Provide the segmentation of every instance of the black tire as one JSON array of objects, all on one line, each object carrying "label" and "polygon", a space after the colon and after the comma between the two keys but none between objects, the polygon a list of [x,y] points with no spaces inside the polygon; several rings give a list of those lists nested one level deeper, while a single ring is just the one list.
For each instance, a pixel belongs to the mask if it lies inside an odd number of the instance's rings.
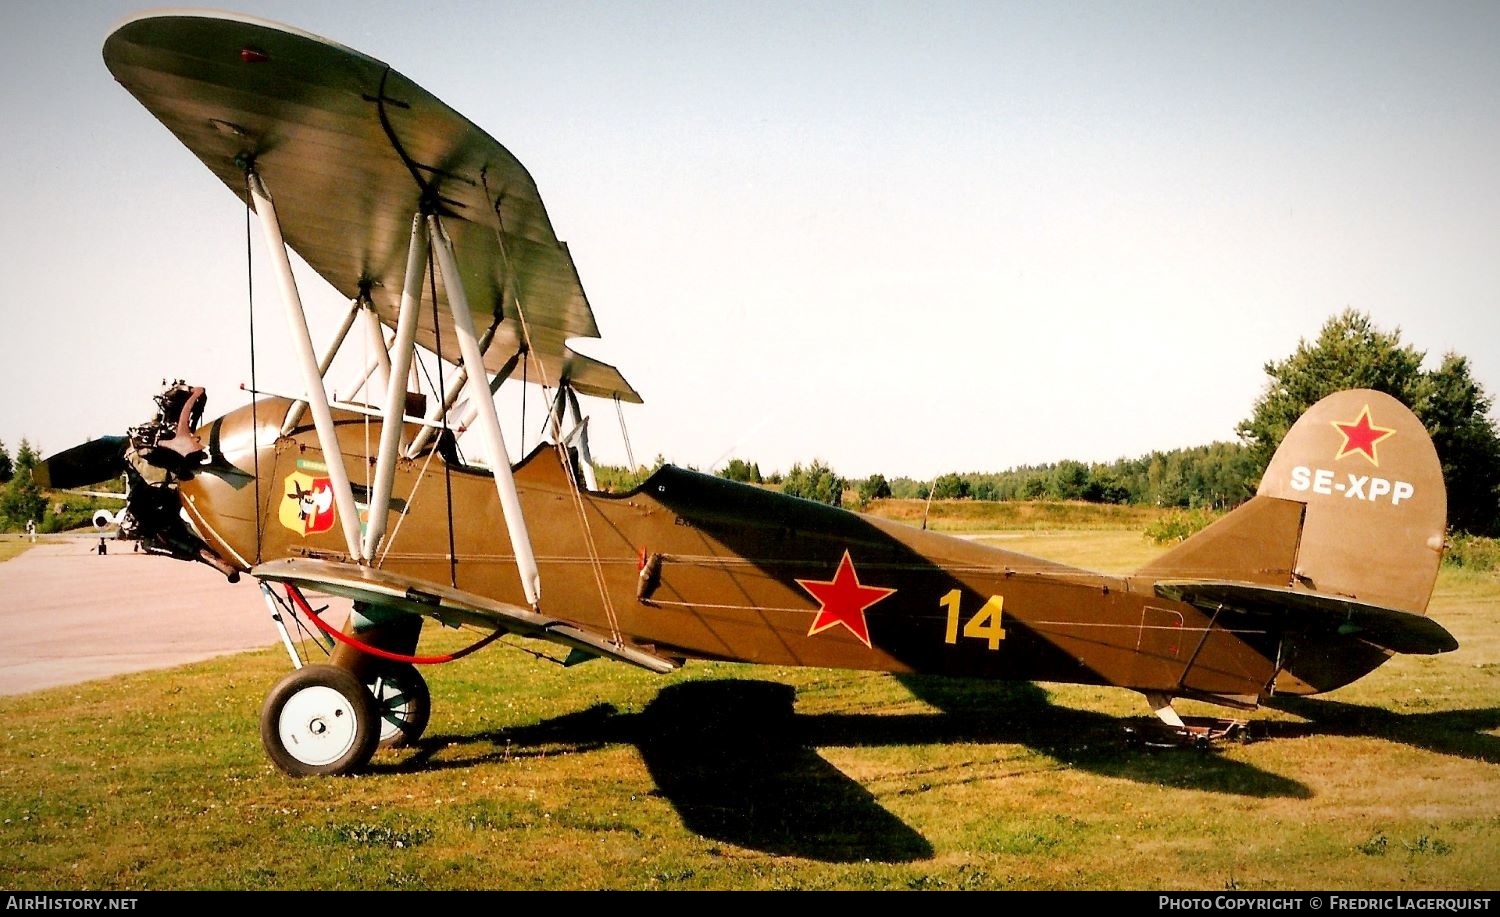
[{"label": "black tire", "polygon": [[262,708],[260,723],[262,743],[276,768],[293,777],[353,774],[365,765],[375,752],[380,733],[378,714],[372,694],[351,672],[331,665],[309,665],[291,672],[271,689]]},{"label": "black tire", "polygon": [[379,724],[378,748],[398,748],[412,745],[421,737],[429,722],[431,710],[430,694],[426,681],[416,666],[409,663],[384,661],[373,670],[366,686],[375,702]]}]

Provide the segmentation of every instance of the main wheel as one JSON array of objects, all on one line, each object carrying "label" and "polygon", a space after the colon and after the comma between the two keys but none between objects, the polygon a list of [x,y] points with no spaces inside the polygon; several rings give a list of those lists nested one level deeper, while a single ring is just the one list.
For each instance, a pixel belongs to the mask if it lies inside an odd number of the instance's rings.
[{"label": "main wheel", "polygon": [[374,698],[380,723],[378,748],[398,748],[414,744],[425,730],[429,722],[431,709],[429,689],[418,668],[410,663],[386,661],[375,668],[367,687]]},{"label": "main wheel", "polygon": [[290,776],[346,775],[366,765],[373,754],[380,736],[378,712],[372,694],[351,672],[331,665],[310,665],[291,672],[272,688],[262,708],[260,725],[263,744],[273,764]]}]

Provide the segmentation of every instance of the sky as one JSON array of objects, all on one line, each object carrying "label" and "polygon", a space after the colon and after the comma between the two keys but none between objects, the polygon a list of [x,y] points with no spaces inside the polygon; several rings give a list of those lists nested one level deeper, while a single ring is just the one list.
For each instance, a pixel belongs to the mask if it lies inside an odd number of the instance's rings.
[{"label": "sky", "polygon": [[[242,2],[231,9],[312,31],[386,62],[483,128],[526,165],[576,262],[603,336],[574,348],[619,367],[645,401],[623,409],[585,398],[596,461],[663,460],[708,470],[739,456],[769,472],[820,459],[844,476],[930,477],[1075,459],[1102,462],[1231,439],[1268,381],[1264,369],[1351,307],[1436,361],[1450,350],[1465,355],[1488,394],[1500,392],[1500,5],[1493,2],[800,2],[298,2]],[[100,50],[112,27],[147,4],[18,0],[0,7],[0,191],[6,298],[0,330],[0,439],[13,452],[23,437],[46,454],[145,421],[164,377],[206,386],[211,417],[245,403],[253,288],[258,382],[267,389],[298,389],[273,281],[249,273],[244,206],[108,74]],[[298,281],[317,334],[335,326],[346,304],[314,274]],[[501,401],[512,456],[535,443],[536,402],[522,432],[515,398]]]}]

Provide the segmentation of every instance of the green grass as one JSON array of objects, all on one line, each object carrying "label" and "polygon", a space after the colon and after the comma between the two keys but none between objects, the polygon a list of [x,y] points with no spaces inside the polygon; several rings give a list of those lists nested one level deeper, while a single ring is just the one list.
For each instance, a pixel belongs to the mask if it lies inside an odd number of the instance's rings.
[{"label": "green grass", "polygon": [[32,545],[25,536],[10,536],[0,535],[0,563],[11,559],[25,552]]},{"label": "green grass", "polygon": [[[270,768],[257,738],[259,704],[288,663],[279,648],[0,700],[0,886],[41,890],[298,889],[810,889],[1487,890],[1500,874],[1500,643],[1500,576],[1445,568],[1431,610],[1460,639],[1460,650],[1437,657],[1398,657],[1365,679],[1321,698],[1274,700],[1254,714],[1250,741],[1204,750],[1140,747],[1126,731],[1151,721],[1141,698],[1118,689],[905,678],[871,673],[694,663],[667,677],[600,660],[564,669],[502,644],[451,665],[426,668],[435,706],[428,734],[416,748],[378,753],[368,774],[348,778],[290,779]],[[1133,567],[1160,547],[1123,530],[1011,533],[1006,546],[1093,566]],[[467,634],[432,634],[432,649],[467,641]],[[1187,715],[1216,710],[1184,703]]]}]

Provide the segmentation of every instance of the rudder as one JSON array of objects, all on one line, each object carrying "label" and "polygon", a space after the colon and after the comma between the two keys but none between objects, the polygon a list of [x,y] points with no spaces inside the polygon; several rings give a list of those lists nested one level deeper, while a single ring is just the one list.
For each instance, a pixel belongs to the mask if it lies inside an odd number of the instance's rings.
[{"label": "rudder", "polygon": [[1361,389],[1333,393],[1307,410],[1288,432],[1262,477],[1256,497],[1136,572],[1157,595],[1191,604],[1212,614],[1226,609],[1276,633],[1275,672],[1270,688],[1274,693],[1313,694],[1338,688],[1371,671],[1395,653],[1438,653],[1456,648],[1456,642],[1441,626],[1425,617],[1441,560],[1446,529],[1446,493],[1437,453],[1421,421],[1395,398],[1376,391]]},{"label": "rudder", "polygon": [[1424,425],[1405,405],[1386,393],[1357,388],[1332,394],[1311,407],[1290,429],[1262,477],[1257,495],[1303,502],[1306,506],[1291,586],[1421,615],[1430,601],[1442,556],[1446,529],[1446,491],[1438,456]]},{"label": "rudder", "polygon": [[1136,572],[1141,576],[1160,579],[1189,578],[1248,583],[1304,590],[1411,613],[1425,614],[1440,564],[1446,528],[1446,491],[1437,454],[1421,421],[1397,399],[1375,390],[1355,389],[1331,394],[1307,410],[1288,432],[1263,475],[1256,497]]}]

